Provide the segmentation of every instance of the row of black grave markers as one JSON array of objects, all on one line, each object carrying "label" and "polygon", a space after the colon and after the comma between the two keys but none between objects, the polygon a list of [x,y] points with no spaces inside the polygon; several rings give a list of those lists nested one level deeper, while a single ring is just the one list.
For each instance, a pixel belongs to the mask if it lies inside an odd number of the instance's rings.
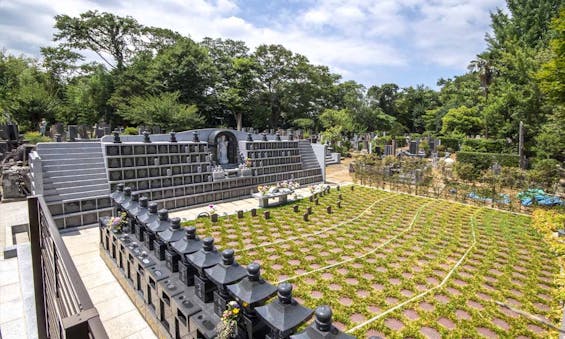
[{"label": "row of black grave markers", "polygon": [[[157,210],[157,203],[149,203],[147,198],[142,197],[120,184],[111,195],[116,207],[116,215],[126,212],[127,225],[120,231],[107,226],[110,220],[106,218],[100,219],[100,239],[102,247],[116,269],[127,282],[127,287],[132,289],[143,301],[157,321],[171,338],[212,338],[218,335],[217,327],[229,302],[235,299],[241,310],[233,338],[352,338],[331,326],[331,310],[325,305],[313,311],[299,304],[292,297],[292,285],[285,282],[276,287],[261,278],[259,263],[251,263],[245,268],[237,263],[233,250],[227,249],[220,253],[214,245],[214,239],[210,237],[199,239],[194,226],[182,228],[180,218],[169,218],[167,209]],[[306,323],[315,312],[316,321],[300,333],[295,334],[297,328]],[[267,303],[276,293],[278,297]]]},{"label": "row of black grave markers", "polygon": [[[151,143],[150,132],[146,130],[142,132],[143,138],[143,143]],[[113,132],[114,138],[112,143],[121,143],[120,132],[117,130]],[[172,131],[171,130],[170,135],[169,142],[173,143],[177,143],[176,132]],[[193,142],[200,142],[199,135],[198,131],[194,131],[192,139]],[[262,133],[261,141],[268,141],[267,133]],[[252,134],[249,132],[246,141],[250,141],[250,142],[254,141]],[[275,141],[282,141],[278,132],[275,135]],[[294,139],[294,134],[288,134],[288,140],[293,141]],[[57,133],[57,141],[60,141],[61,135]]]}]

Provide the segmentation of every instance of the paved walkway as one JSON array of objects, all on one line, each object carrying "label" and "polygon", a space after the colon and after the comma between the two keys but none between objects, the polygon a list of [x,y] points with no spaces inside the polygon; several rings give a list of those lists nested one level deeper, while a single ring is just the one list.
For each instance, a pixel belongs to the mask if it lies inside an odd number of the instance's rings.
[{"label": "paved walkway", "polygon": [[[2,339],[8,339],[33,338],[33,333],[28,333],[26,326],[26,317],[24,299],[24,293],[22,293],[22,275],[25,276],[31,272],[31,267],[19,267],[18,257],[7,259],[4,258],[4,249],[8,246],[13,245],[12,239],[6,239],[11,236],[11,230],[9,230],[9,226],[24,224],[28,223],[28,218],[27,201],[15,201],[17,202],[0,203],[0,331]],[[29,250],[29,246],[26,248],[21,248]]]}]

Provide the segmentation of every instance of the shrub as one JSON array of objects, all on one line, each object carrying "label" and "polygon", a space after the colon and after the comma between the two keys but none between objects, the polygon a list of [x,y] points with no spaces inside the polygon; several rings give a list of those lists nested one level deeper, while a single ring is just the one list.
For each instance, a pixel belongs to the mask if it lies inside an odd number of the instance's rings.
[{"label": "shrub", "polygon": [[49,142],[53,141],[52,139],[46,136],[42,136],[39,132],[26,132],[24,135],[24,140],[31,144],[36,144],[40,142]]},{"label": "shrub", "polygon": [[512,167],[519,167],[519,156],[515,154],[486,153],[476,152],[457,152],[457,161],[470,164],[476,167],[479,171],[484,170],[490,168],[497,161],[501,166]]},{"label": "shrub", "polygon": [[133,127],[126,127],[123,132],[124,135],[138,135],[139,133],[137,128]]},{"label": "shrub", "polygon": [[462,139],[450,137],[440,137],[439,139],[440,141],[442,146],[446,147],[446,149],[450,149],[453,151],[458,151],[459,149],[459,143],[460,145]]},{"label": "shrub", "polygon": [[465,139],[462,144],[461,151],[473,152],[496,153],[516,153],[517,149],[516,145],[509,144],[505,139]]}]

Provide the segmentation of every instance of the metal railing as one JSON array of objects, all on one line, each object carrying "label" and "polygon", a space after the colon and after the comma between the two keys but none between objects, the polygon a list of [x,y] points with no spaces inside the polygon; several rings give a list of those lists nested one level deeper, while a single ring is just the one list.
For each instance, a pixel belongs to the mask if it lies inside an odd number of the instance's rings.
[{"label": "metal railing", "polygon": [[28,199],[30,234],[37,320],[39,338],[87,338],[104,339],[108,336],[100,320],[98,313],[89,296],[77,270],[61,237],[58,229],[42,196],[33,196]]}]

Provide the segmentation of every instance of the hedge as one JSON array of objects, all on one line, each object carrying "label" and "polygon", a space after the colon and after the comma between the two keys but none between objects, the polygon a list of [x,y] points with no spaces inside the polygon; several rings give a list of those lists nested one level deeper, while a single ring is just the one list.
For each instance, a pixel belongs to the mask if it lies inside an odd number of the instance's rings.
[{"label": "hedge", "polygon": [[459,150],[459,146],[462,140],[458,138],[442,137],[439,138],[441,145],[442,145],[446,147],[446,149],[450,149],[454,151],[458,151]]},{"label": "hedge", "polygon": [[457,153],[457,160],[463,163],[467,163],[471,164],[477,168],[477,169],[482,170],[489,168],[497,161],[501,166],[510,167],[519,167],[519,155],[513,154],[490,153],[472,152],[466,152],[462,151]]},{"label": "hedge", "polygon": [[462,144],[462,151],[476,152],[497,153],[513,153],[517,152],[517,146],[509,143],[504,139],[465,139]]}]

